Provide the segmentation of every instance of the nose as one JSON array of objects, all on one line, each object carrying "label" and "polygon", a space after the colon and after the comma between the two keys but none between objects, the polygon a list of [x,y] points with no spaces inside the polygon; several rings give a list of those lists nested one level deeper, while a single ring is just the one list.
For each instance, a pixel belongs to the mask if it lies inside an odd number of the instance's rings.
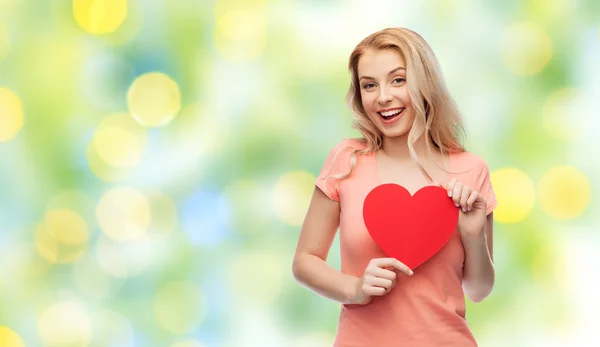
[{"label": "nose", "polygon": [[385,104],[389,103],[392,99],[392,95],[391,94],[387,92],[386,88],[380,88],[380,92],[378,97],[377,100],[380,104]]}]

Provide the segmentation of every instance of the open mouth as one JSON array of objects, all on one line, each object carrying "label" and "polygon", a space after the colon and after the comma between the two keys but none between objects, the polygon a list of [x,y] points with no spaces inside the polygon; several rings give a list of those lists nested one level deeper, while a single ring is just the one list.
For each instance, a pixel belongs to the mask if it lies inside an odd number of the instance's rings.
[{"label": "open mouth", "polygon": [[399,108],[393,110],[382,112],[378,112],[378,113],[384,122],[387,123],[392,122],[397,119],[402,115],[405,110],[405,108]]}]

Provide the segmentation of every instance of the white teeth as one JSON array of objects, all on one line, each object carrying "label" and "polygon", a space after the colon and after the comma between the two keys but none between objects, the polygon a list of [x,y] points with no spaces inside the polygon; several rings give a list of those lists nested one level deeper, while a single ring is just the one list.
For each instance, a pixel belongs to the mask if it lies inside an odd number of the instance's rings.
[{"label": "white teeth", "polygon": [[398,110],[394,110],[385,112],[381,112],[381,116],[382,115],[387,117],[395,115],[401,112],[403,110],[401,109],[396,109]]}]

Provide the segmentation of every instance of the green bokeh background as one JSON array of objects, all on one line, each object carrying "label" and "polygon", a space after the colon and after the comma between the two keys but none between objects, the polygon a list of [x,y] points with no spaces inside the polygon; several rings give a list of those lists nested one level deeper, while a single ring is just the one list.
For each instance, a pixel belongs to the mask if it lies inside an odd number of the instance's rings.
[{"label": "green bokeh background", "polygon": [[[354,45],[371,32],[390,26],[404,26],[421,33],[437,53],[448,87],[461,109],[467,131],[467,148],[487,159],[495,186],[504,216],[524,215],[515,222],[498,221],[495,226],[496,285],[493,294],[481,304],[468,303],[467,318],[481,346],[590,346],[600,343],[596,326],[599,250],[597,199],[600,167],[598,163],[600,86],[600,2],[589,0],[512,1],[438,0],[414,1],[130,0],[124,22],[110,33],[95,35],[76,21],[71,0],[0,0],[0,86],[17,95],[23,106],[24,123],[16,135],[0,145],[0,328],[0,345],[12,347],[7,336],[19,336],[26,346],[155,347],[275,346],[310,347],[331,346],[340,306],[297,285],[291,274],[292,256],[315,177],[331,147],[344,137],[356,136],[345,101],[349,80],[346,61]],[[182,102],[175,118],[164,126],[146,127],[131,118],[127,94],[136,78],[150,72],[161,72],[177,83]],[[117,115],[142,142],[138,164],[124,169],[105,166],[101,174],[93,169],[90,147],[102,121]],[[133,188],[149,200],[149,224],[142,237],[120,242],[103,230],[102,221],[120,217],[128,202],[111,201],[114,215],[99,213],[105,193]],[[84,221],[90,239],[73,248],[54,239],[55,252],[63,261],[54,261],[40,251],[38,235],[47,212],[57,208],[73,210]],[[517,182],[500,174],[507,168],[518,169],[526,179]],[[339,268],[337,238],[327,262]],[[576,175],[552,174],[553,167],[570,167]],[[562,219],[559,211],[578,205],[577,213]],[[104,17],[110,16],[111,1],[80,1],[105,5]],[[523,198],[533,199],[530,208],[518,203]],[[4,126],[11,115],[0,114],[0,126]]]}]

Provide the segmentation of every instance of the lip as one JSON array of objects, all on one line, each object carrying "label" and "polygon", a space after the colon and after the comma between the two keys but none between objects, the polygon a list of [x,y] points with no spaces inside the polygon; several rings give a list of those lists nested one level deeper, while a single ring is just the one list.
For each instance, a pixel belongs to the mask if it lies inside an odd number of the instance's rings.
[{"label": "lip", "polygon": [[[400,107],[398,108],[392,108],[379,111],[378,114],[381,121],[385,124],[391,124],[397,121],[402,118],[406,109],[405,107]],[[392,110],[402,110],[401,112],[392,118],[390,119],[385,120],[381,114],[381,112],[391,111]]]},{"label": "lip", "polygon": [[394,108],[382,109],[377,111],[378,113],[391,111],[395,110],[399,110],[404,108],[406,107],[396,107]]}]

